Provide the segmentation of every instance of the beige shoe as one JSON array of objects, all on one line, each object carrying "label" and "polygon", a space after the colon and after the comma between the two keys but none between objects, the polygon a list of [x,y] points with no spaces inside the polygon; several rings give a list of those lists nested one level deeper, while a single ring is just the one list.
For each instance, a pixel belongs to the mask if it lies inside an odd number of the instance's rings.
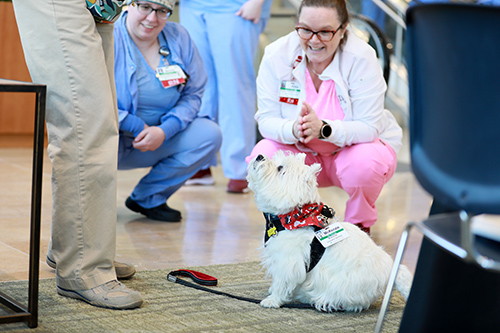
[{"label": "beige shoe", "polygon": [[118,279],[130,279],[136,272],[136,270],[134,266],[128,264],[115,261],[114,260],[114,264],[116,273]]},{"label": "beige shoe", "polygon": [[[118,279],[130,279],[136,272],[136,270],[134,266],[114,261],[114,263],[116,274]],[[57,265],[54,259],[53,259],[47,255],[46,260],[47,265],[55,270]]]},{"label": "beige shoe", "polygon": [[57,291],[60,295],[85,301],[86,302],[92,305],[105,308],[116,309],[131,309],[139,307],[143,303],[143,299],[140,293],[130,289],[116,280],[114,280],[93,288],[85,290],[71,290],[59,287],[57,287]]}]

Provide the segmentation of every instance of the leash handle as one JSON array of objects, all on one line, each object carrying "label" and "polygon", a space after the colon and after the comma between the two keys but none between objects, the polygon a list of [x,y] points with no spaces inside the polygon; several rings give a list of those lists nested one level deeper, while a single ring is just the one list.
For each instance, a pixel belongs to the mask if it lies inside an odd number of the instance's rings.
[{"label": "leash handle", "polygon": [[218,280],[214,277],[207,274],[192,270],[185,269],[181,269],[179,270],[173,271],[169,273],[167,277],[170,281],[174,282],[178,282],[176,276],[182,276],[191,278],[193,281],[201,285],[213,286],[217,286]]}]

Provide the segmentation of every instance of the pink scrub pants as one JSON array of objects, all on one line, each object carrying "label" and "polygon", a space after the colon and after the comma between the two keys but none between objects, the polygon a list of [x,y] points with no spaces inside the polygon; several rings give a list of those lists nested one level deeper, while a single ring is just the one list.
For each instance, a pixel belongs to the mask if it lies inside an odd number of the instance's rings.
[{"label": "pink scrub pants", "polygon": [[[391,178],[395,171],[397,163],[396,153],[388,144],[377,138],[373,142],[356,144],[344,148],[336,154],[330,155],[306,152],[305,164],[321,163],[322,169],[317,179],[319,187],[337,186],[347,192],[349,199],[346,204],[345,220],[351,223],[369,227],[377,221],[377,212],[375,203],[383,187]],[[260,154],[272,157],[276,151],[281,150],[296,153],[303,153],[294,145],[283,144],[267,139],[263,139],[257,143],[252,152],[247,158],[247,162]]]}]

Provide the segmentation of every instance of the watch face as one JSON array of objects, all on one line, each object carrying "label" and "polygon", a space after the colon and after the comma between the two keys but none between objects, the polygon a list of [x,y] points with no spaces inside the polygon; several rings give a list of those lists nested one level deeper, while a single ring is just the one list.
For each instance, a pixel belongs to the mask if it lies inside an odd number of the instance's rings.
[{"label": "watch face", "polygon": [[332,129],[330,125],[329,124],[325,124],[321,129],[321,134],[323,138],[328,138],[332,133]]}]

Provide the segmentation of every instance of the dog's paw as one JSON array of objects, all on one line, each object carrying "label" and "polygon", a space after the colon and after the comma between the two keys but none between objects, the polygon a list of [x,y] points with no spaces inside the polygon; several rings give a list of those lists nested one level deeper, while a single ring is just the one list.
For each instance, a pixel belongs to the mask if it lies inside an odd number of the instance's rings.
[{"label": "dog's paw", "polygon": [[262,307],[273,308],[279,308],[282,304],[282,302],[281,302],[272,295],[270,295],[260,302],[260,304]]}]

